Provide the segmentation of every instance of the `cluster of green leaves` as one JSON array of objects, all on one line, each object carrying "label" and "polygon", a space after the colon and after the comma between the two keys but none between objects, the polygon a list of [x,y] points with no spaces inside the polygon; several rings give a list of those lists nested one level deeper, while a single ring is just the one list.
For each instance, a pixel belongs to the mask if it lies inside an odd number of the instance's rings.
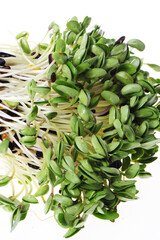
[{"label": "cluster of green leaves", "polygon": [[12,196],[7,198],[1,194],[0,195],[0,206],[5,210],[12,213],[11,222],[11,231],[13,231],[19,222],[25,219],[27,215],[28,209],[29,211],[30,204],[24,202],[20,202],[20,201],[16,199],[12,199]]},{"label": "cluster of green leaves", "polygon": [[[22,136],[20,142],[28,147],[36,145],[36,139],[40,137],[34,124],[38,115],[38,104],[53,106],[53,111],[46,115],[50,122],[58,116],[55,109],[67,103],[71,103],[73,112],[70,122],[69,130],[61,135],[61,140],[57,135],[58,143],[55,147],[52,141],[41,139],[44,148],[43,153],[44,162],[43,167],[36,176],[40,187],[34,195],[28,194],[22,197],[22,203],[15,207],[15,203],[8,198],[1,196],[0,201],[2,205],[9,205],[13,210],[12,224],[13,229],[24,213],[23,208],[27,209],[28,204],[38,203],[37,197],[43,196],[50,191],[45,207],[45,214],[53,210],[55,219],[60,226],[69,229],[65,236],[67,238],[72,236],[84,227],[84,223],[90,213],[101,219],[113,221],[118,218],[117,207],[120,201],[124,202],[133,199],[137,199],[137,191],[134,178],[138,176],[150,176],[151,174],[145,170],[146,166],[157,159],[154,155],[158,150],[159,139],[155,138],[155,129],[159,129],[159,112],[160,108],[157,104],[160,80],[149,77],[148,72],[142,70],[142,60],[133,54],[132,47],[142,52],[145,47],[144,43],[137,39],[133,39],[125,43],[125,36],[117,40],[105,38],[101,28],[97,24],[91,32],[86,31],[91,19],[86,16],[83,22],[79,22],[75,16],[67,23],[67,29],[61,35],[58,25],[54,23],[50,24],[51,36],[51,43],[54,43],[54,48],[51,54],[52,58],[46,77],[49,86],[38,86],[34,80],[29,83],[27,90],[33,104],[31,111],[27,118],[27,127],[19,131]],[[30,54],[26,40],[27,32],[17,36],[20,41],[22,49],[26,54]],[[8,145],[8,141],[1,143],[0,148],[1,153],[6,153],[6,148],[2,144]],[[54,194],[52,189],[60,185],[60,194]],[[37,93],[44,99],[39,103],[35,99]],[[152,64],[147,64],[158,72],[159,66]],[[39,50],[47,49],[46,44],[39,44]],[[52,97],[53,92],[58,94]],[[101,113],[96,111],[102,109]]]}]

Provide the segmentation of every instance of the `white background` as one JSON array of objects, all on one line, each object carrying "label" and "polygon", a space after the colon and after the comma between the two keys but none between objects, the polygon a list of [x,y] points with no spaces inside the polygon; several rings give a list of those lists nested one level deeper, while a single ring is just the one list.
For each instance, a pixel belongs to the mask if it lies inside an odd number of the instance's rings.
[{"label": "white background", "polygon": [[[77,1],[54,1],[44,0],[46,1],[29,0],[23,1],[16,0],[0,1],[0,2],[0,44],[5,43],[11,43],[15,44],[13,36],[9,32],[15,35],[24,30],[30,32],[30,39],[38,43],[46,32],[51,21],[55,21],[63,30],[67,20],[73,16],[77,16],[81,22],[86,15],[92,17],[91,27],[95,24],[100,25],[105,32],[105,36],[109,38],[118,38],[124,34],[127,40],[134,38],[138,38],[145,42],[146,50],[138,55],[143,58],[145,62],[160,64],[160,45],[159,0],[145,1],[141,0],[127,1],[123,0],[105,1],[101,0],[95,1],[89,1],[85,0]],[[124,240],[143,239],[147,240],[152,239],[156,240],[160,238],[159,224],[160,208],[160,167],[159,160],[149,165],[147,169],[152,173],[152,178],[146,179],[137,178],[137,187],[139,191],[138,200],[125,203],[121,203],[118,207],[120,218],[114,223],[107,221],[97,219],[91,216],[88,220],[84,229],[80,231],[78,235],[71,238],[74,240],[79,240],[91,238],[94,240],[101,239]],[[26,220],[20,223],[13,233],[10,233],[10,214],[0,209],[0,233],[1,239],[10,240],[47,239],[62,240],[66,230],[60,228],[52,217],[45,221],[41,221],[35,216],[34,212],[38,212],[39,217],[43,219],[48,218],[43,213],[43,205],[38,205],[30,211]],[[160,74],[151,71],[152,75],[160,78]]]}]

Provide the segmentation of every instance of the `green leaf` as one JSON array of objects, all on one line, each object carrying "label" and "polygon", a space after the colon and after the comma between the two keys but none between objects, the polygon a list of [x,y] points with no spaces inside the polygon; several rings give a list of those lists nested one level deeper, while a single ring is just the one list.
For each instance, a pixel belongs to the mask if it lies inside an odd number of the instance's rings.
[{"label": "green leaf", "polygon": [[56,64],[52,64],[47,73],[47,78],[50,79],[52,78],[52,74],[56,72]]},{"label": "green leaf", "polygon": [[95,68],[88,70],[85,75],[87,78],[92,78],[90,79],[95,78],[99,78],[104,77],[107,73],[104,69],[98,68]]},{"label": "green leaf", "polygon": [[112,142],[108,144],[107,145],[107,149],[109,153],[114,151],[117,150],[118,146],[119,148],[120,142],[116,141],[118,142]]},{"label": "green leaf", "polygon": [[141,61],[140,58],[136,57],[137,56],[133,56],[131,57],[125,62],[131,64],[135,66],[138,71],[141,65]]},{"label": "green leaf", "polygon": [[50,161],[49,166],[51,171],[55,173],[58,177],[62,177],[62,172],[60,168],[56,162],[54,161]]},{"label": "green leaf", "polygon": [[54,195],[54,200],[59,203],[61,203],[62,207],[68,207],[73,205],[73,203],[72,199],[66,196],[61,195],[57,194]]},{"label": "green leaf", "polygon": [[86,49],[85,48],[81,48],[77,50],[74,55],[73,60],[73,64],[76,66],[80,64],[83,57],[86,51]]},{"label": "green leaf", "polygon": [[51,112],[47,114],[46,113],[46,117],[50,120],[56,117],[57,116],[57,112]]},{"label": "green leaf", "polygon": [[103,91],[101,94],[101,95],[106,101],[112,105],[117,105],[118,104],[120,100],[117,94],[114,93],[110,91]]},{"label": "green leaf", "polygon": [[77,71],[79,75],[80,74],[84,72],[90,68],[90,64],[86,62],[84,62],[80,63],[77,67]]},{"label": "green leaf", "polygon": [[98,205],[98,203],[96,203],[92,202],[94,203],[90,202],[89,204],[85,205],[84,210],[85,214],[88,215],[93,214],[93,213],[97,207]]},{"label": "green leaf", "polygon": [[67,25],[67,29],[68,27],[72,32],[77,33],[79,33],[81,29],[81,25],[76,21],[72,20],[68,22],[67,21],[66,27]]},{"label": "green leaf", "polygon": [[61,165],[62,159],[65,149],[64,141],[60,140],[57,146],[56,151],[56,155],[58,159],[57,162],[60,166]]},{"label": "green leaf", "polygon": [[89,159],[93,161],[100,161],[105,157],[103,155],[97,154],[89,154],[87,155],[88,159]]},{"label": "green leaf", "polygon": [[118,59],[115,57],[110,57],[106,59],[106,62],[104,66],[104,69],[107,69],[105,70],[116,67],[119,63]]},{"label": "green leaf", "polygon": [[33,136],[25,136],[21,138],[20,141],[21,143],[27,146],[32,146],[36,144],[36,138]]},{"label": "green leaf", "polygon": [[135,110],[135,115],[137,118],[141,118],[156,119],[158,117],[158,113],[155,108],[151,107],[144,107],[146,108],[142,108],[136,111]]},{"label": "green leaf", "polygon": [[50,29],[52,29],[54,34],[58,33],[59,31],[59,27],[55,22],[51,22],[49,26]]},{"label": "green leaf", "polygon": [[81,193],[79,189],[80,188],[69,189],[70,184],[69,186],[68,184],[67,191],[69,197],[78,198],[79,197]]},{"label": "green leaf", "polygon": [[7,176],[0,176],[0,187],[7,185],[10,181],[11,179],[11,177]]},{"label": "green leaf", "polygon": [[160,143],[160,138],[157,139],[152,141],[146,142],[141,144],[141,147],[148,150],[148,149],[152,149],[153,148],[158,144]]},{"label": "green leaf", "polygon": [[121,44],[115,45],[111,51],[111,55],[116,55],[114,56],[118,55],[123,52],[126,46],[127,45],[123,43]]},{"label": "green leaf", "polygon": [[35,105],[32,110],[31,112],[27,117],[27,121],[32,122],[36,117],[38,113],[38,109],[37,105]]},{"label": "green leaf", "polygon": [[136,65],[134,65],[130,63],[124,63],[120,65],[118,69],[118,70],[127,72],[129,74],[134,74],[137,70],[135,66]]},{"label": "green leaf", "polygon": [[46,215],[50,210],[51,209],[54,202],[53,197],[54,196],[50,195],[47,200],[45,204],[45,210],[44,211]]},{"label": "green leaf", "polygon": [[97,153],[104,156],[107,156],[107,146],[103,140],[99,137],[95,135],[93,135],[91,141],[94,148],[96,152]]},{"label": "green leaf", "polygon": [[27,41],[25,38],[21,38],[23,39],[20,39],[20,46],[22,49],[24,53],[29,54],[31,53],[31,50]]},{"label": "green leaf", "polygon": [[65,36],[66,43],[69,45],[72,45],[74,42],[76,38],[76,33],[75,33],[71,31],[69,32],[67,32],[67,34]]},{"label": "green leaf", "polygon": [[124,84],[129,84],[133,83],[133,78],[132,80],[131,74],[130,76],[127,72],[123,71],[119,71],[121,72],[116,73],[115,77],[121,82]]},{"label": "green leaf", "polygon": [[137,176],[139,171],[139,163],[136,163],[132,165],[126,170],[125,175],[128,179],[131,179]]},{"label": "green leaf", "polygon": [[48,48],[48,44],[46,43],[40,43],[39,46],[40,49],[46,50]]},{"label": "green leaf", "polygon": [[102,90],[106,90],[110,89],[113,85],[113,81],[112,80],[109,80],[105,81],[103,86],[102,89]]},{"label": "green leaf", "polygon": [[[59,179],[59,177],[57,180],[55,175],[50,169],[49,171],[49,181],[52,187],[54,187],[56,185],[56,181],[60,180]],[[62,182],[64,180],[63,178]]]},{"label": "green leaf", "polygon": [[113,124],[115,120],[120,118],[119,113],[119,111],[117,107],[116,106],[112,106],[109,111],[109,124],[113,125]]},{"label": "green leaf", "polygon": [[4,101],[12,108],[14,108],[19,105],[19,102],[8,101]]},{"label": "green leaf", "polygon": [[83,28],[87,28],[89,25],[91,21],[91,18],[87,16],[86,16],[83,21],[82,24]]},{"label": "green leaf", "polygon": [[99,168],[109,177],[114,177],[120,175],[120,173],[118,169],[110,167],[103,167],[103,166]]},{"label": "green leaf", "polygon": [[0,144],[0,153],[5,154],[7,152],[9,145],[9,139],[7,139],[3,140]]},{"label": "green leaf", "polygon": [[120,108],[120,113],[121,121],[122,123],[126,123],[129,117],[130,111],[130,109],[128,105],[125,105]]},{"label": "green leaf", "polygon": [[63,39],[58,39],[56,42],[55,51],[63,53],[61,52],[64,52],[66,47],[65,42]]},{"label": "green leaf", "polygon": [[38,201],[35,196],[34,196],[30,194],[26,194],[22,199],[24,202],[28,203],[37,204],[38,202]]},{"label": "green leaf", "polygon": [[77,120],[78,122],[78,118],[75,114],[71,117],[70,122],[70,126],[73,132],[74,130],[75,132],[75,127]]},{"label": "green leaf", "polygon": [[79,213],[80,215],[81,210],[82,212],[83,206],[81,202],[76,204],[75,204],[72,206],[66,208],[66,212],[69,214],[74,216],[75,218]]},{"label": "green leaf", "polygon": [[81,159],[80,162],[85,169],[90,172],[94,172],[93,168],[92,168],[91,164],[90,164],[88,159]]},{"label": "green leaf", "polygon": [[36,93],[33,89],[36,85],[36,81],[35,83],[34,79],[33,79],[28,83],[27,88],[28,93],[31,98],[35,98],[34,97]]},{"label": "green leaf", "polygon": [[81,230],[81,228],[70,228],[64,236],[64,238],[68,238],[73,236]]},{"label": "green leaf", "polygon": [[84,105],[80,103],[79,102],[78,109],[78,113],[81,118],[85,121],[87,122],[93,119],[93,114],[90,110],[89,108]]},{"label": "green leaf", "polygon": [[29,35],[29,33],[25,31],[22,32],[17,35],[16,34],[16,38],[17,40],[21,38],[26,37],[26,39]]},{"label": "green leaf", "polygon": [[104,213],[105,214],[96,213],[96,212],[92,214],[96,217],[104,220],[111,220],[112,221],[119,217],[119,214],[117,212],[113,211],[109,211],[104,208],[102,209]]},{"label": "green leaf", "polygon": [[74,127],[75,127],[74,130],[74,131],[78,136],[82,136],[84,131],[84,129],[82,121],[78,118]]},{"label": "green leaf", "polygon": [[32,88],[34,92],[38,93],[42,96],[44,96],[48,94],[50,92],[51,88],[49,87],[39,87],[41,86],[37,87],[39,86],[35,87]]},{"label": "green leaf", "polygon": [[44,105],[49,103],[48,100],[41,98],[36,101],[34,101],[34,104],[37,105]]},{"label": "green leaf", "polygon": [[45,186],[40,186],[34,195],[36,197],[45,195],[49,190],[49,185],[43,185]]},{"label": "green leaf", "polygon": [[53,55],[53,57],[57,64],[65,64],[67,60],[67,55],[63,53],[54,52]]},{"label": "green leaf", "polygon": [[88,153],[88,149],[87,145],[82,136],[78,136],[74,138],[76,139],[75,140],[74,144],[76,148],[78,151],[83,153],[86,154]]},{"label": "green leaf", "polygon": [[48,172],[47,169],[45,169],[41,170],[41,171],[37,173],[36,177],[38,181],[39,186],[40,185],[44,184],[47,180],[48,176]]},{"label": "green leaf", "polygon": [[74,171],[75,169],[74,163],[73,159],[69,156],[64,156],[63,160],[62,161],[62,167],[67,170],[71,170]]},{"label": "green leaf", "polygon": [[116,190],[116,191],[119,190],[119,191],[127,188],[134,185],[136,181],[134,180],[119,180],[121,181],[116,181],[112,183],[110,187]]},{"label": "green leaf", "polygon": [[142,88],[139,84],[134,83],[132,84],[128,84],[121,89],[122,96],[123,95],[134,94],[139,92],[143,89]]},{"label": "green leaf", "polygon": [[55,92],[57,90],[61,92],[70,97],[74,97],[78,96],[79,93],[78,90],[75,89],[64,85],[58,85],[54,86],[57,88],[54,88]]},{"label": "green leaf", "polygon": [[150,157],[143,157],[138,160],[139,164],[140,163],[146,164],[154,162],[157,158],[158,157],[154,157],[148,156]]},{"label": "green leaf", "polygon": [[137,199],[137,197],[135,196],[138,191],[137,191],[135,186],[131,186],[131,187],[125,189],[125,190],[118,192],[117,196],[119,200],[123,201],[127,201],[133,199]]},{"label": "green leaf", "polygon": [[47,166],[49,166],[49,163],[52,157],[53,153],[53,152],[52,148],[47,146],[48,148],[46,151],[46,156]]},{"label": "green leaf", "polygon": [[14,211],[12,215],[11,222],[11,231],[13,231],[19,222],[20,220],[21,215],[20,211],[21,210],[17,207]]},{"label": "green leaf", "polygon": [[120,119],[116,119],[113,124],[117,132],[121,139],[123,137],[124,133],[122,129],[122,125],[120,121],[118,120]]},{"label": "green leaf", "polygon": [[124,133],[128,140],[128,141],[133,142],[135,141],[135,134],[133,130],[130,126],[126,125],[124,125]]},{"label": "green leaf", "polygon": [[[82,39],[80,44],[80,48],[84,48],[87,47],[88,40],[88,36],[85,32],[82,37],[81,35]],[[79,39],[80,39],[80,38],[79,37]]]},{"label": "green leaf", "polygon": [[143,51],[145,48],[145,44],[140,40],[136,39],[132,39],[128,41],[128,45],[131,47],[135,48],[140,51]]},{"label": "green leaf", "polygon": [[147,94],[146,96],[142,97],[139,101],[137,107],[137,109],[139,109],[145,105],[148,101],[149,98]]},{"label": "green leaf", "polygon": [[30,206],[31,205],[27,203],[23,203],[21,206],[20,212],[21,216],[20,217],[20,221],[24,220],[26,217]]},{"label": "green leaf", "polygon": [[64,213],[61,207],[57,207],[54,211],[54,217],[56,221],[60,226],[64,228],[68,228],[69,227],[64,217]]},{"label": "green leaf", "polygon": [[66,170],[65,177],[69,182],[76,184],[79,184],[81,181],[77,174],[74,172],[70,170],[68,170],[67,172]]},{"label": "green leaf", "polygon": [[129,142],[124,142],[122,146],[122,150],[126,151],[129,150],[141,147],[141,144],[140,143],[135,141],[136,142],[131,142],[127,141]]},{"label": "green leaf", "polygon": [[138,84],[139,84],[143,87],[149,91],[153,94],[157,93],[156,92],[153,86],[146,80],[140,79],[142,80],[138,80]]},{"label": "green leaf", "polygon": [[20,129],[19,131],[22,135],[29,136],[35,136],[37,131],[34,127],[27,127],[23,129]]},{"label": "green leaf", "polygon": [[83,89],[80,91],[79,98],[81,103],[87,107],[89,106],[91,98],[90,95],[89,91],[87,89]]},{"label": "green leaf", "polygon": [[[139,158],[143,157],[144,153],[144,149],[140,148],[135,150],[137,151],[136,152],[132,154],[132,159],[135,160],[139,159]],[[127,166],[126,170],[128,168]],[[129,157],[129,159],[130,159],[130,158]],[[129,161],[129,163],[130,163],[130,162]],[[129,166],[129,165],[128,164],[128,166]]]},{"label": "green leaf", "polygon": [[93,54],[97,56],[99,56],[104,53],[104,50],[100,47],[96,45],[91,45],[91,48],[90,49]]},{"label": "green leaf", "polygon": [[104,181],[102,177],[94,172],[90,172],[85,169],[82,165],[79,165],[78,168],[82,175],[86,177],[88,179],[84,182],[91,184],[92,183],[96,184],[97,183],[102,183]]},{"label": "green leaf", "polygon": [[105,189],[101,191],[97,191],[97,192],[94,197],[93,197],[91,201],[97,202],[98,201],[103,198],[105,198],[107,200],[111,200],[115,199],[115,196],[112,191],[108,188],[103,188]]},{"label": "green leaf", "polygon": [[67,65],[70,69],[74,77],[75,76],[77,75],[77,69],[76,68],[71,62],[67,61],[66,65],[67,63]]},{"label": "green leaf", "polygon": [[0,202],[6,205],[13,205],[14,207],[15,203],[15,202],[6,197],[1,194],[0,195]]},{"label": "green leaf", "polygon": [[130,98],[130,107],[132,108],[136,106],[138,102],[138,100],[139,100],[137,96],[134,96]]},{"label": "green leaf", "polygon": [[154,70],[158,72],[160,72],[160,66],[155,64],[146,64]]},{"label": "green leaf", "polygon": [[143,171],[143,170],[139,172],[138,176],[141,178],[147,178],[152,176],[153,175],[149,172]]},{"label": "green leaf", "polygon": [[62,97],[54,97],[56,98],[52,98],[50,102],[52,104],[50,105],[56,104],[69,102],[69,99]]},{"label": "green leaf", "polygon": [[62,67],[63,76],[69,79],[70,81],[72,78],[72,76],[70,68],[69,68],[65,63]]}]

